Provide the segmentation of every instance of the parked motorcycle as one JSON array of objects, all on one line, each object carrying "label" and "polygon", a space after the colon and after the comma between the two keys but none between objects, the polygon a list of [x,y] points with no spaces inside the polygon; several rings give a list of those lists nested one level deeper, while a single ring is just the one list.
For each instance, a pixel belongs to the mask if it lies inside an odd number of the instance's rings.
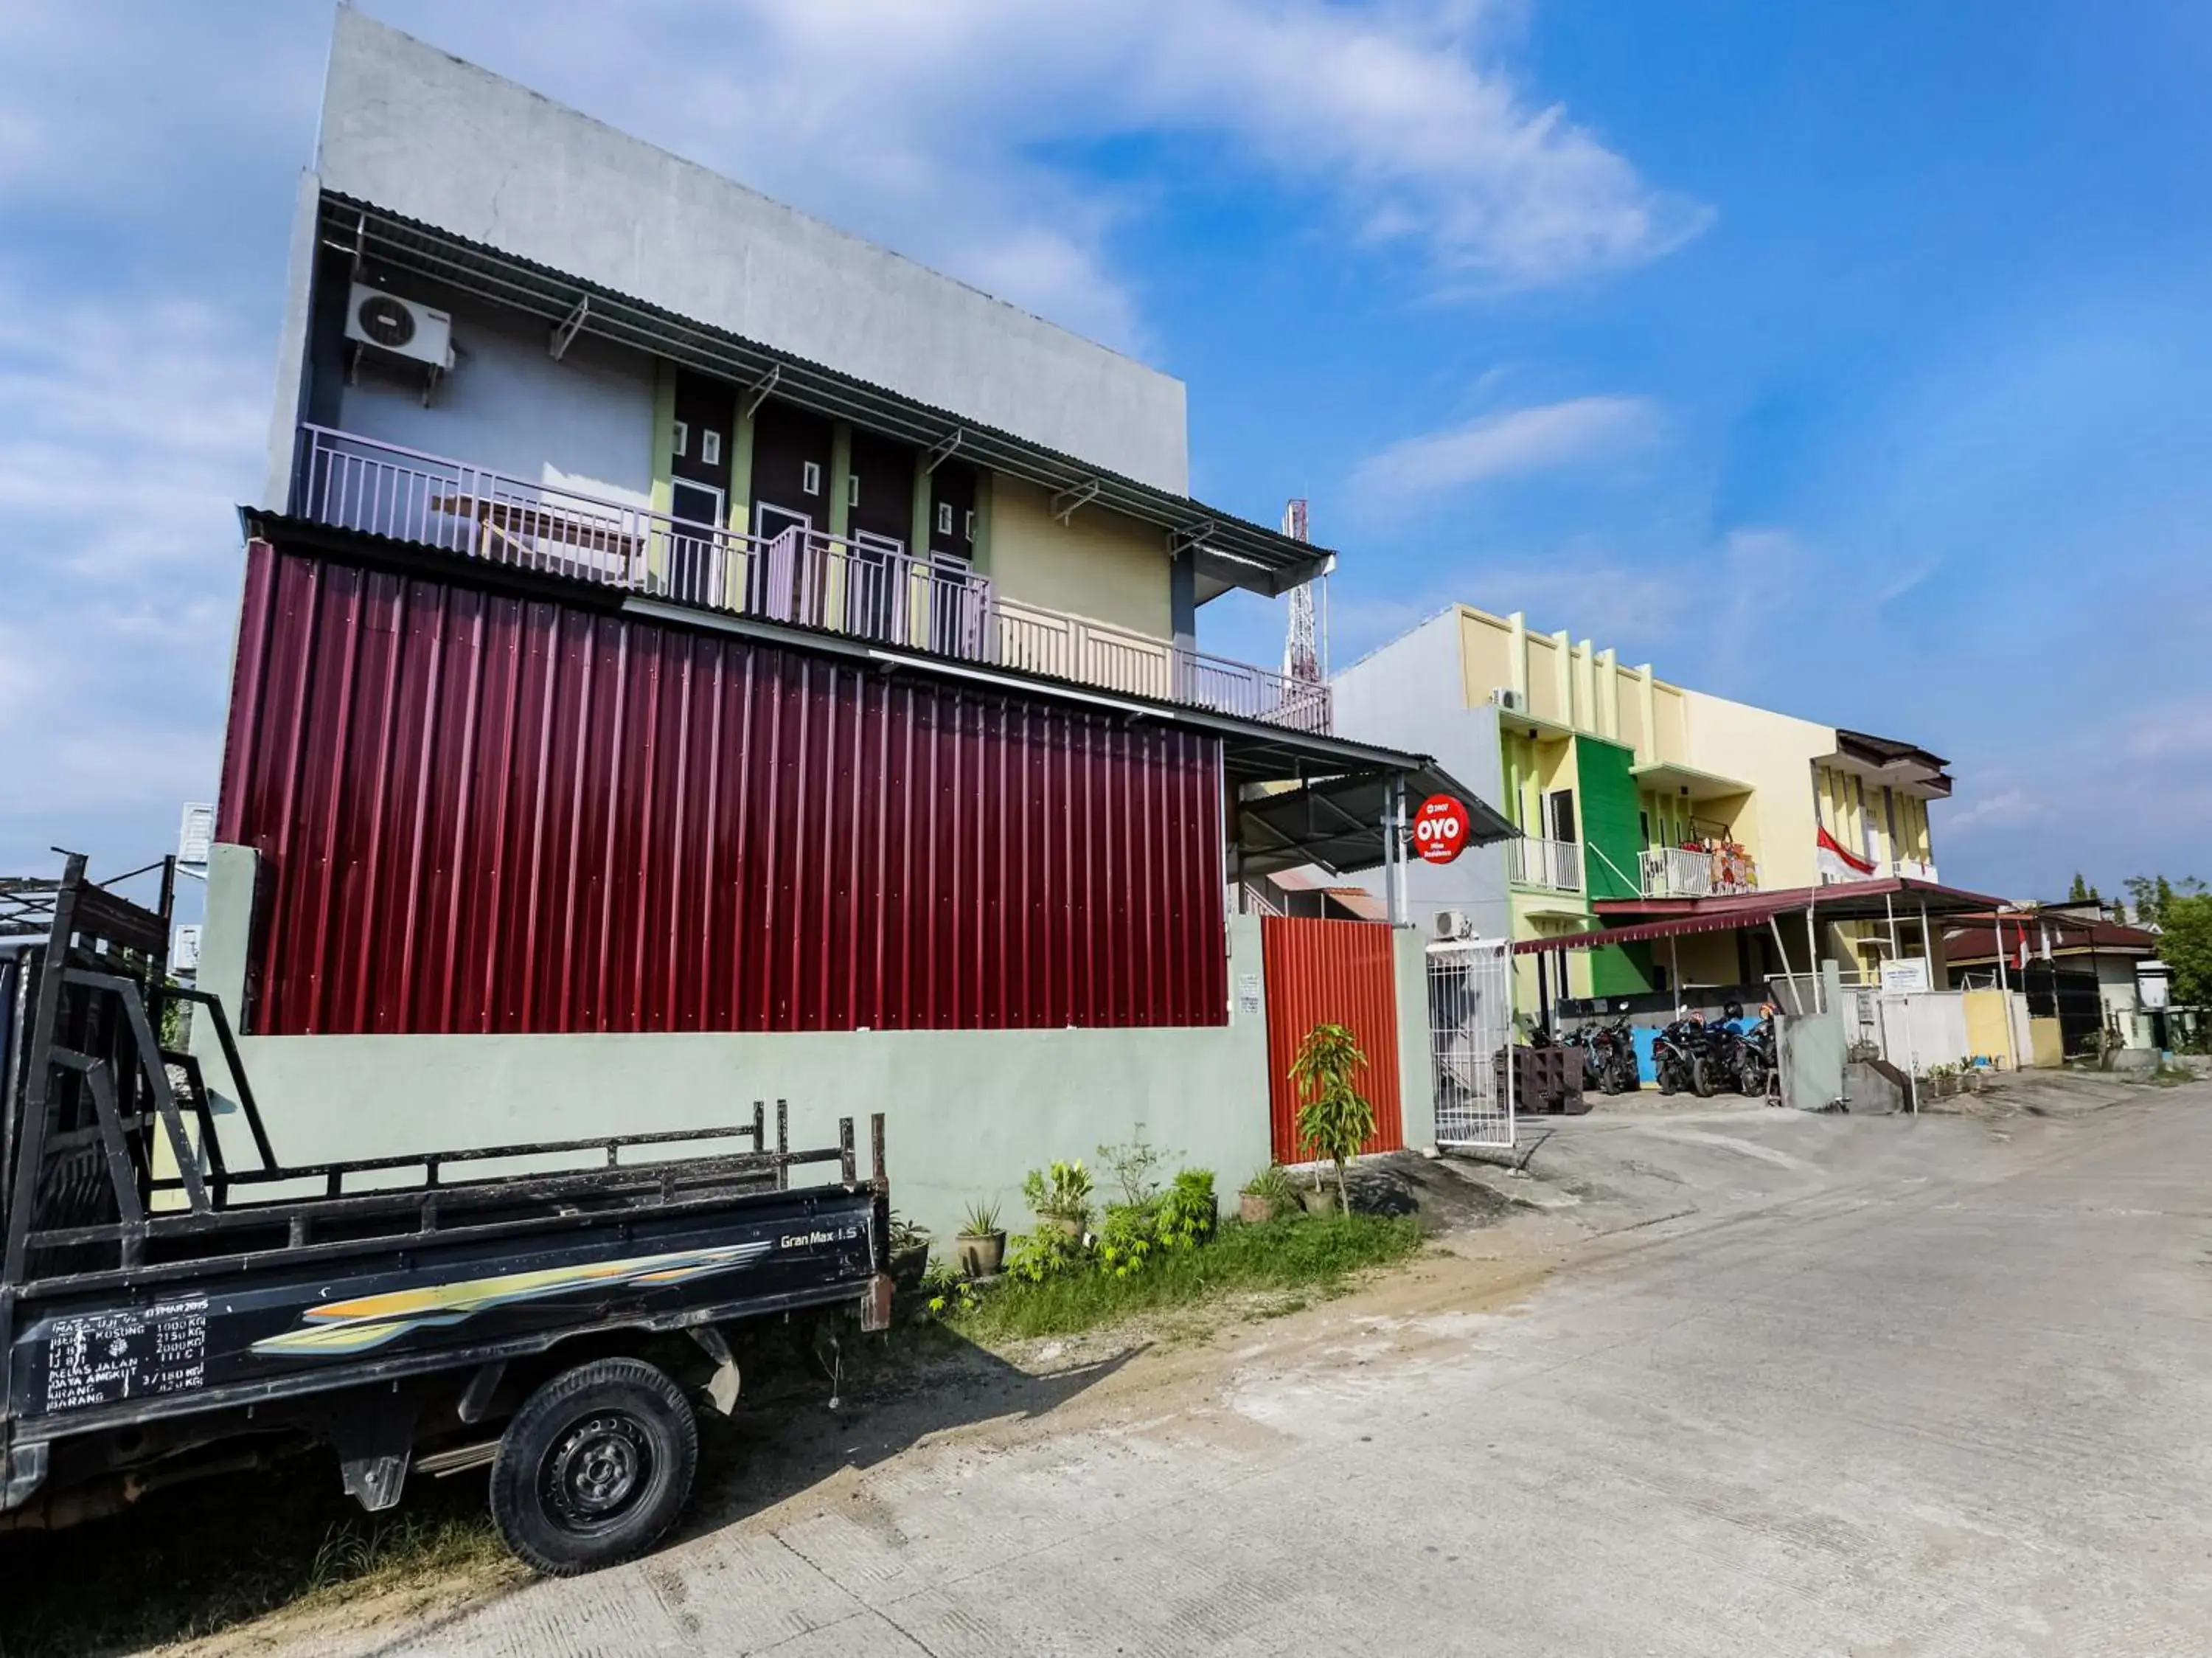
[{"label": "parked motorcycle", "polygon": [[1610,1096],[1636,1091],[1642,1086],[1628,1015],[1623,1009],[1608,1022],[1585,1032],[1594,1075],[1601,1090]]},{"label": "parked motorcycle", "polygon": [[1701,1096],[1728,1088],[1747,1094],[1764,1090],[1763,1076],[1757,1090],[1742,1086],[1747,1073],[1742,1005],[1732,1001],[1725,1003],[1721,1018],[1705,1022],[1702,1027],[1704,1065],[1711,1088],[1698,1089]]},{"label": "parked motorcycle", "polygon": [[1691,1090],[1702,1097],[1711,1094],[1705,1051],[1705,1040],[1704,1022],[1693,1017],[1679,1019],[1667,1025],[1655,1036],[1652,1047],[1653,1061],[1658,1091],[1664,1096]]},{"label": "parked motorcycle", "polygon": [[1741,1038],[1739,1057],[1738,1079],[1740,1092],[1749,1097],[1765,1097],[1777,1067],[1776,1040],[1773,1010],[1771,1004],[1762,1008],[1760,1017]]}]

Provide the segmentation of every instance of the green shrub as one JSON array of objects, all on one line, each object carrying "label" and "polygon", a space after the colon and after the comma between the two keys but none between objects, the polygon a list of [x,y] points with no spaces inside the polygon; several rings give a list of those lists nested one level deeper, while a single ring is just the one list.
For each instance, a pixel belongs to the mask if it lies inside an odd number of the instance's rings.
[{"label": "green shrub", "polygon": [[1150,1203],[1159,1189],[1156,1172],[1169,1161],[1170,1154],[1148,1143],[1140,1134],[1128,1143],[1096,1147],[1097,1159],[1111,1173],[1121,1192],[1123,1206],[1139,1208]]},{"label": "green shrub", "polygon": [[1034,1216],[1040,1220],[1060,1219],[1087,1224],[1091,1214],[1092,1180],[1083,1163],[1079,1160],[1071,1162],[1054,1161],[1046,1171],[1030,1170],[1023,1183],[1024,1199]]},{"label": "green shrub", "polygon": [[1158,1237],[1164,1248],[1191,1248],[1212,1240],[1217,1224],[1218,1207],[1212,1170],[1186,1169],[1179,1172],[1160,1203],[1158,1217]]},{"label": "green shrub", "polygon": [[1297,1188],[1287,1171],[1279,1163],[1272,1163],[1248,1180],[1241,1189],[1242,1194],[1261,1198],[1279,1210],[1295,1207],[1298,1201]]}]

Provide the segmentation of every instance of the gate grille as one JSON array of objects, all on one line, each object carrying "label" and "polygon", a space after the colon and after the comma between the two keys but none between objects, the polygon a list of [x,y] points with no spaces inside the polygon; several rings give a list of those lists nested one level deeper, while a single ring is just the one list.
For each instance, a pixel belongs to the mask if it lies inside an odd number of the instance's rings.
[{"label": "gate grille", "polygon": [[1427,948],[1427,989],[1437,1142],[1440,1146],[1510,1149],[1516,1144],[1512,1065],[1498,1062],[1512,1036],[1512,972],[1509,942],[1453,939],[1432,943]]}]

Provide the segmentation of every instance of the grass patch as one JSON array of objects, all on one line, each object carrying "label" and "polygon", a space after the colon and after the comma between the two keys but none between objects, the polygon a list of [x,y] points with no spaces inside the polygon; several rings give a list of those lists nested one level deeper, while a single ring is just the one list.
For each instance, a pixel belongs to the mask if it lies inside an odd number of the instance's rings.
[{"label": "grass patch", "polygon": [[1141,1273],[1121,1279],[1095,1269],[1075,1271],[1035,1283],[1006,1281],[971,1308],[950,1314],[945,1321],[957,1334],[980,1343],[1070,1334],[1139,1314],[1189,1307],[1237,1293],[1269,1290],[1303,1291],[1314,1297],[1335,1293],[1357,1271],[1406,1259],[1419,1250],[1425,1234],[1419,1217],[1355,1215],[1276,1220],[1255,1225],[1225,1223],[1209,1245],[1157,1255]]},{"label": "grass patch", "polygon": [[335,1462],[312,1454],[254,1473],[222,1477],[157,1493],[120,1515],[52,1533],[23,1533],[0,1538],[7,1587],[0,1597],[0,1649],[9,1658],[131,1652],[152,1645],[206,1636],[276,1610],[374,1593],[500,1561],[507,1557],[486,1513],[482,1477],[410,1480],[404,1510],[369,1516],[340,1490]]}]

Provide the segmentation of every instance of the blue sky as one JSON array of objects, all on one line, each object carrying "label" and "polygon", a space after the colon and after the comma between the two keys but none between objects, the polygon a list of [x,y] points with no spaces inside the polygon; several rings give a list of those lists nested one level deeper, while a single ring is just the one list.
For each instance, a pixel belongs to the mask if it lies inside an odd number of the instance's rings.
[{"label": "blue sky", "polygon": [[[2079,866],[2109,891],[2136,871],[2212,874],[2212,566],[2203,555],[2212,497],[2212,13],[2191,5],[1634,3],[1634,0],[1413,0],[1372,8],[1240,0],[543,5],[374,0],[373,15],[1172,370],[1189,382],[1195,490],[1263,521],[1293,492],[1311,497],[1316,536],[1346,553],[1332,602],[1340,662],[1455,597],[1589,637],[1684,684],[1930,746],[1954,759],[1960,792],[1936,824],[1946,879],[2013,895],[2049,894]],[[212,794],[238,571],[234,505],[259,489],[292,180],[309,156],[330,12],[321,4],[18,3],[0,17],[0,870],[37,868],[57,841],[134,863],[171,844],[178,801]],[[1232,598],[1203,618],[1210,648],[1265,660],[1280,651],[1277,610]]]}]

